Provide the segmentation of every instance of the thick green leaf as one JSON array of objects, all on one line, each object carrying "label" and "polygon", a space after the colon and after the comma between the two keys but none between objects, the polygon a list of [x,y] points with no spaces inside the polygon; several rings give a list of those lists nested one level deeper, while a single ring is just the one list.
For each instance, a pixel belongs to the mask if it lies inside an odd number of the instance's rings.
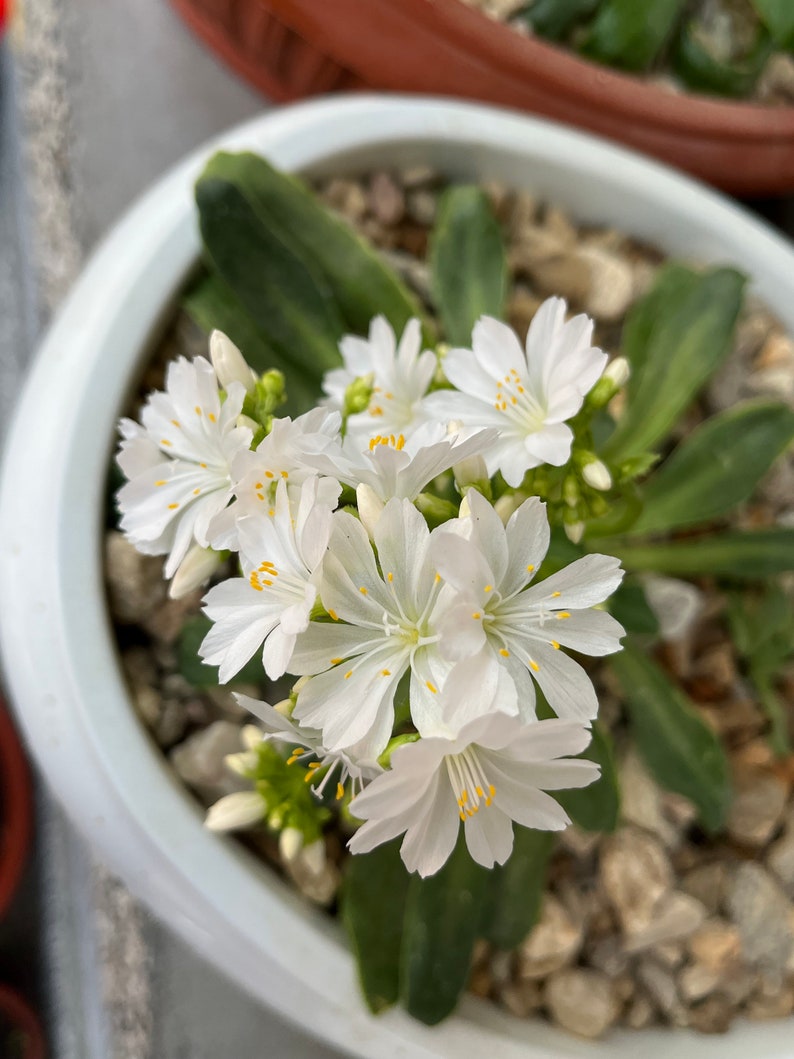
[{"label": "thick green leaf", "polygon": [[699,273],[674,261],[666,264],[661,268],[651,289],[631,307],[624,322],[621,352],[629,361],[632,370],[627,385],[629,400],[633,399],[644,373],[647,360],[652,347],[652,340],[660,322],[668,316],[671,309],[680,303],[697,282]]},{"label": "thick green leaf", "polygon": [[481,928],[484,937],[498,948],[508,951],[519,946],[537,922],[546,881],[548,861],[554,845],[554,834],[514,825],[514,849],[506,865],[494,867],[489,878]]},{"label": "thick green leaf", "polygon": [[266,338],[284,357],[293,358],[311,379],[319,380],[325,371],[341,363],[337,344],[346,329],[331,290],[322,274],[277,235],[273,228],[262,222],[251,204],[237,186],[225,180],[203,176],[196,185],[196,196],[204,245],[214,267],[239,300]]},{"label": "thick green leaf", "polygon": [[[219,686],[218,667],[205,664],[199,656],[199,647],[212,626],[212,622],[202,613],[188,619],[183,626],[177,646],[178,667],[181,675],[190,685],[197,688]],[[260,651],[235,676],[229,684],[262,686],[265,678]]]},{"label": "thick green leaf", "polygon": [[401,996],[403,1004],[412,1016],[429,1025],[435,1025],[452,1012],[467,984],[473,947],[479,932],[489,873],[470,858],[462,827],[456,847],[443,868],[435,875],[425,879],[413,875],[408,886],[401,957]]},{"label": "thick green leaf", "polygon": [[752,0],[753,6],[778,45],[788,50],[794,50],[794,4],[789,0]]},{"label": "thick green leaf", "polygon": [[535,0],[531,7],[522,14],[523,19],[530,25],[536,34],[549,40],[560,41],[579,22],[590,17],[597,9],[602,0]]},{"label": "thick green leaf", "polygon": [[714,834],[723,826],[731,798],[728,760],[721,743],[680,689],[673,685],[663,671],[645,655],[630,645],[612,658],[611,663],[622,685],[625,706],[638,749],[656,780],[664,787],[685,796],[696,805],[702,827]]},{"label": "thick green leaf", "polygon": [[656,635],[659,631],[658,619],[648,603],[643,587],[638,581],[627,578],[622,583],[610,599],[608,604],[610,613],[622,624],[628,633],[648,635]]},{"label": "thick green leaf", "polygon": [[204,273],[189,290],[183,301],[184,308],[193,321],[208,335],[216,328],[227,334],[242,352],[249,365],[259,374],[274,368],[282,371],[285,377],[288,398],[282,414],[300,414],[316,403],[319,391],[316,380],[313,384],[291,358],[285,356],[267,340],[261,328],[257,326],[231,290],[218,275]]},{"label": "thick green leaf", "polygon": [[650,477],[643,491],[644,508],[630,531],[632,535],[667,531],[718,518],[749,498],[760,479],[794,439],[794,411],[781,402],[760,400],[746,402],[709,419],[680,444],[665,463]]},{"label": "thick green leaf", "polygon": [[594,832],[612,832],[616,827],[620,809],[620,793],[612,740],[608,732],[596,723],[593,727],[593,733],[590,745],[579,757],[596,762],[601,767],[601,776],[596,782],[584,788],[558,791],[553,795],[568,813],[574,823],[584,830]]},{"label": "thick green leaf", "polygon": [[673,425],[730,350],[736,321],[742,304],[745,277],[732,269],[720,268],[694,277],[682,291],[683,274],[679,271],[665,281],[664,297],[654,290],[637,311],[642,314],[641,325],[634,324],[631,340],[645,339],[645,350],[635,371],[626,412],[604,450],[611,463],[619,463],[651,450],[666,437]]},{"label": "thick green leaf", "polygon": [[362,990],[370,1010],[375,1014],[395,1003],[399,998],[400,961],[405,903],[410,878],[400,857],[400,839],[377,848],[369,853],[350,857],[347,861],[341,899],[342,917],[356,960]]},{"label": "thick green leaf", "polygon": [[733,532],[691,540],[652,544],[634,544],[619,538],[598,540],[599,550],[619,556],[627,570],[642,572],[653,572],[683,577],[718,576],[733,580],[760,580],[794,569],[794,529],[782,527],[743,532]]},{"label": "thick green leaf", "polygon": [[398,334],[411,317],[423,315],[419,302],[377,253],[343,221],[321,203],[315,194],[299,179],[273,168],[265,159],[250,153],[231,154],[219,152],[209,161],[204,177],[219,179],[238,187],[252,206],[261,224],[271,230],[306,261],[312,262],[325,279],[348,329],[360,334],[367,334],[371,319],[378,314],[384,314]]},{"label": "thick green leaf", "polygon": [[685,85],[697,91],[735,98],[742,98],[750,95],[772,51],[771,37],[760,27],[754,44],[747,54],[730,61],[724,61],[709,50],[707,36],[700,30],[696,21],[691,21],[683,27],[672,57],[672,68]]},{"label": "thick green leaf", "polygon": [[583,50],[590,57],[607,64],[638,71],[648,69],[659,56],[673,33],[686,4],[686,0],[606,0],[599,12],[584,43]]},{"label": "thick green leaf", "polygon": [[507,284],[507,263],[502,233],[485,193],[475,186],[455,186],[446,191],[442,197],[430,249],[433,294],[446,339],[452,345],[470,346],[473,326],[482,314],[502,318]]}]

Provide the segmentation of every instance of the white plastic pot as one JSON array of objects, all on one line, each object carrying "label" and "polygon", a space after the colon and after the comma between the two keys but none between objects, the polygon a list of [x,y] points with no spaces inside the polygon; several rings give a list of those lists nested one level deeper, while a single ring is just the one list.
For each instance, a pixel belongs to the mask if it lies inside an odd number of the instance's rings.
[{"label": "white plastic pot", "polygon": [[793,1051],[791,1022],[738,1023],[727,1038],[700,1037],[680,1031],[619,1032],[600,1045],[578,1041],[541,1022],[512,1019],[488,1003],[467,999],[456,1017],[430,1031],[396,1010],[372,1019],[359,998],[352,958],[335,923],[311,908],[234,840],[204,830],[201,810],[182,789],[136,718],[123,683],[104,597],[101,526],[107,465],[115,445],[115,424],[127,393],[174,307],[175,300],[200,251],[191,187],[206,158],[217,148],[259,150],[280,167],[315,174],[427,163],[458,179],[496,178],[551,199],[583,221],[615,226],[678,255],[736,264],[748,272],[766,302],[794,332],[794,252],[784,241],[730,203],[684,177],[604,142],[542,122],[483,107],[434,100],[361,97],[304,104],[247,123],[204,148],[168,175],[130,211],[98,249],[53,326],[32,371],[8,440],[0,494],[0,629],[4,662],[18,717],[43,774],[76,823],[136,894],[205,956],[250,993],[327,1042],[365,1059],[492,1056],[496,1059],[619,1059],[624,1056],[658,1059],[677,1053],[692,1059],[789,1059]]}]

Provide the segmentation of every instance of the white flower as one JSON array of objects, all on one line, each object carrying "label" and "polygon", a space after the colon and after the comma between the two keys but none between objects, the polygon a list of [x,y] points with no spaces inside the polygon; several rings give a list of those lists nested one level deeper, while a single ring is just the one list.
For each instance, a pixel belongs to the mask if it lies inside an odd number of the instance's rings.
[{"label": "white flower", "polygon": [[[391,769],[375,779],[350,805],[351,814],[366,821],[348,843],[353,854],[364,853],[405,832],[400,852],[407,869],[424,877],[438,872],[455,847],[462,820],[469,853],[476,862],[488,868],[506,862],[513,848],[513,822],[540,830],[561,830],[571,822],[563,808],[544,791],[587,786],[599,776],[599,767],[590,761],[565,757],[583,751],[590,741],[590,732],[582,725],[556,720],[545,720],[526,725],[497,711],[491,712],[467,724],[454,739],[426,738],[397,748],[391,756]],[[450,680],[448,691],[465,693],[465,687]]]},{"label": "white flower", "polygon": [[606,612],[592,608],[606,599],[617,587],[624,576],[617,558],[595,554],[587,555],[536,585],[530,585],[549,548],[549,528],[544,505],[535,497],[526,500],[504,526],[493,506],[474,490],[466,494],[472,516],[443,524],[434,537],[431,556],[443,579],[459,593],[454,606],[449,608],[441,627],[444,654],[452,660],[464,660],[474,679],[495,682],[494,669],[506,669],[515,685],[523,718],[532,719],[535,705],[534,678],[557,715],[587,722],[597,715],[598,704],[593,685],[583,668],[560,649],[565,646],[584,654],[602,656],[619,650],[623,627]]},{"label": "white flower", "polygon": [[435,372],[437,364],[435,354],[429,351],[421,352],[422,342],[421,325],[417,319],[411,319],[406,325],[398,347],[393,329],[384,316],[377,316],[371,321],[368,339],[350,335],[344,337],[339,345],[345,367],[327,373],[323,385],[331,406],[341,411],[344,407],[346,389],[358,378],[372,375],[373,389],[368,409],[348,417],[347,433],[365,443],[373,434],[390,435],[407,434],[424,419],[422,402]]},{"label": "white flower", "polygon": [[[371,779],[382,772],[382,768],[374,761],[360,758],[355,747],[345,751],[331,751],[326,748],[320,731],[297,724],[278,709],[267,703],[236,693],[235,698],[241,706],[259,718],[265,728],[260,737],[291,747],[291,753],[287,763],[292,764],[299,761],[304,764],[308,762],[307,781],[313,784],[312,790],[319,798],[332,777],[336,780],[336,797],[339,801],[344,795],[345,787],[349,779],[354,794],[362,789],[365,781]],[[319,775],[320,783],[314,782]]]},{"label": "white flower", "polygon": [[529,326],[525,353],[516,334],[505,323],[483,316],[473,329],[472,349],[450,349],[443,362],[444,372],[456,390],[441,390],[424,399],[427,412],[442,418],[460,418],[468,428],[495,427],[500,430],[500,440],[485,453],[490,475],[500,471],[509,485],[518,487],[527,471],[544,463],[561,466],[569,459],[573,435],[566,422],[580,410],[584,398],[603,372],[607,359],[606,354],[591,345],[593,322],[582,314],[565,323],[566,302],[554,297],[543,303]]},{"label": "white flower", "polygon": [[225,508],[232,495],[231,465],[237,454],[248,449],[253,438],[250,430],[235,426],[246,392],[239,383],[230,383],[222,405],[215,373],[208,360],[200,357],[191,362],[181,357],[168,367],[165,392],[152,393],[141,413],[142,426],[126,418],[119,424],[123,438],[117,460],[128,481],[118,493],[122,530],[139,550],[147,554],[168,554],[164,576],[171,578],[194,541],[203,547],[209,547],[208,528],[214,516]]},{"label": "white flower", "polygon": [[497,438],[496,430],[482,430],[464,439],[457,435],[448,435],[445,426],[437,423],[420,425],[407,439],[404,435],[374,435],[363,449],[356,438],[346,437],[343,443],[331,446],[322,454],[308,458],[319,471],[330,474],[354,488],[366,484],[383,503],[394,497],[415,500],[429,482],[458,462],[485,451]]},{"label": "white flower", "polygon": [[[273,506],[276,486],[283,478],[296,498],[297,490],[308,477],[315,476],[317,472],[307,461],[307,457],[328,449],[338,436],[341,419],[338,413],[317,407],[293,420],[289,417],[273,419],[270,431],[253,451],[240,451],[232,466],[235,500],[216,517],[209,528],[214,548],[237,550],[237,520],[259,508],[270,510]],[[335,508],[340,489],[335,477],[320,480],[317,497],[319,502]]]},{"label": "white flower", "polygon": [[273,508],[262,509],[239,519],[238,530],[241,563],[245,577],[228,579],[212,588],[205,598],[204,612],[215,623],[200,647],[200,655],[207,664],[218,665],[221,683],[232,678],[263,644],[262,662],[269,677],[275,679],[283,675],[289,664],[297,634],[307,629],[311,611],[317,597],[318,568],[324,554],[331,531],[332,512],[330,507],[317,502],[319,480],[315,477],[304,481],[297,504],[291,504],[285,479],[278,481]]},{"label": "white flower", "polygon": [[439,654],[439,624],[452,592],[442,586],[429,552],[432,536],[424,519],[409,501],[393,499],[387,504],[373,531],[380,569],[365,529],[358,520],[345,512],[336,512],[329,550],[324,561],[321,597],[333,622],[313,622],[297,642],[291,665],[292,672],[312,675],[298,695],[293,717],[301,723],[321,729],[326,747],[335,750],[358,744],[360,755],[376,758],[391,737],[394,718],[394,696],[401,678],[410,670],[410,712],[418,731],[435,730],[438,715],[437,696],[451,665]]}]

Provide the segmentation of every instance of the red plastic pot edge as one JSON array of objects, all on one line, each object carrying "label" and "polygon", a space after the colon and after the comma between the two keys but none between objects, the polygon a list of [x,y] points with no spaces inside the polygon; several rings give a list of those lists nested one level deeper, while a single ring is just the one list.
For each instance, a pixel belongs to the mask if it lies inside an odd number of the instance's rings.
[{"label": "red plastic pot edge", "polygon": [[0,803],[2,835],[2,844],[0,848],[0,920],[4,917],[11,903],[22,875],[32,838],[32,797],[30,777],[23,750],[4,702],[0,699]]},{"label": "red plastic pot edge", "polygon": [[32,1009],[27,1003],[16,991],[5,985],[0,985],[0,1012],[4,1013],[13,1024],[29,1036],[27,1049],[23,1054],[22,1059],[45,1059],[46,1051],[44,1036],[38,1019]]},{"label": "red plastic pot edge", "polygon": [[523,37],[457,0],[366,0],[366,15],[362,14],[361,0],[340,0],[318,5],[315,0],[248,0],[266,8],[303,37],[368,82],[386,89],[461,96],[525,109],[586,128],[661,157],[719,185],[737,191],[777,191],[794,188],[794,107],[782,108],[710,100],[688,94],[676,95],[581,59],[544,42]]}]

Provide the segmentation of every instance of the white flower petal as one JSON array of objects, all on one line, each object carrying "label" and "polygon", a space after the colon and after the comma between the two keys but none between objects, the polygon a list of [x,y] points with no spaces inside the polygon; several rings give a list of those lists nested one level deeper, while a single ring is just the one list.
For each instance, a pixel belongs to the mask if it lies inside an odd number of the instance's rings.
[{"label": "white flower petal", "polygon": [[614,557],[598,554],[589,554],[577,560],[540,583],[527,589],[524,595],[525,602],[547,601],[556,610],[567,610],[588,608],[604,601],[616,590],[623,578],[623,572],[620,568],[620,560]]},{"label": "white flower petal", "polygon": [[465,820],[465,834],[468,850],[474,861],[489,869],[496,864],[505,864],[512,851],[514,838],[512,819],[495,804]]}]

